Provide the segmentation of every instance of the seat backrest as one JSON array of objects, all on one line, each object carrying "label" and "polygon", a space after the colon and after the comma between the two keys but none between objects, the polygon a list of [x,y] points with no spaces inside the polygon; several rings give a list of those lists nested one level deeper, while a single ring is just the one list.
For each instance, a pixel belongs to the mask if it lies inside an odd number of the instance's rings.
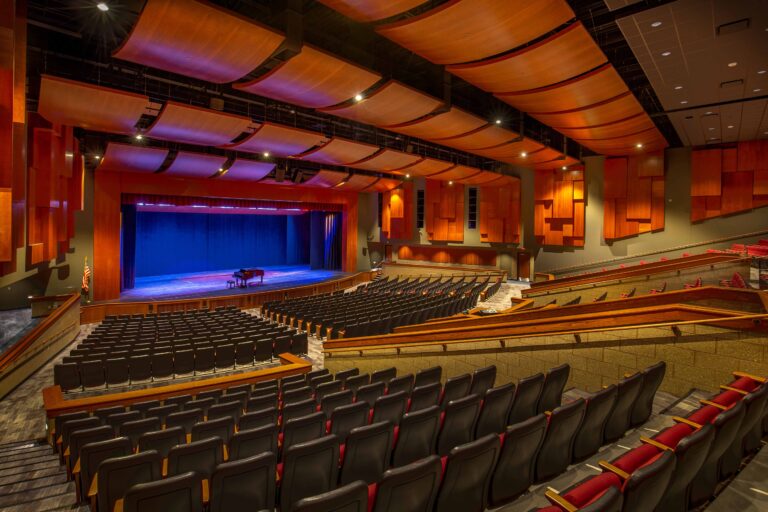
[{"label": "seat backrest", "polygon": [[495,507],[508,502],[514,499],[526,491],[534,481],[536,460],[543,441],[547,426],[547,420],[545,414],[539,414],[529,419],[510,426],[506,428],[501,451],[491,482],[489,497],[491,505]]},{"label": "seat backrest", "polygon": [[345,384],[347,379],[354,376],[359,375],[359,368],[353,368],[342,370],[335,373],[334,379],[342,382],[342,386],[346,385]]},{"label": "seat backrest", "polygon": [[621,512],[623,503],[623,495],[618,487],[610,486],[600,497],[585,507],[579,509],[579,512]]},{"label": "seat backrest", "polygon": [[[77,412],[64,414],[54,417],[54,432],[56,436],[61,436],[63,428],[62,426],[65,422],[76,420],[85,419],[91,417],[87,411],[79,411]],[[97,426],[104,423],[104,421],[100,421],[92,425]]]},{"label": "seat backrest", "polygon": [[338,438],[332,434],[317,439],[288,447],[285,451],[280,496],[280,512],[292,512],[297,501],[303,498],[323,493],[335,488],[338,478],[339,444]]},{"label": "seat backrest", "polygon": [[210,512],[223,512],[241,510],[272,510],[275,506],[275,493],[276,457],[275,453],[262,453],[237,460],[232,460],[218,465],[211,476],[210,485],[211,492],[210,501]]},{"label": "seat backrest", "polygon": [[519,380],[516,390],[515,398],[511,407],[508,419],[508,424],[511,425],[528,419],[537,414],[539,401],[545,379],[541,372],[536,374]]},{"label": "seat backrest", "polygon": [[585,412],[586,404],[584,400],[580,398],[553,410],[549,417],[547,430],[537,459],[536,480],[541,481],[563,472],[571,462],[575,436],[581,424]]},{"label": "seat backrest", "polygon": [[143,419],[126,422],[121,427],[121,435],[129,438],[133,444],[134,447],[138,445],[138,440],[141,435],[150,432],[159,430],[162,428],[160,419],[156,417],[149,417]]},{"label": "seat backrest", "polygon": [[385,369],[377,370],[371,374],[370,382],[372,383],[381,382],[385,383],[389,381],[397,376],[397,371],[395,367],[390,367]]},{"label": "seat backrest", "polygon": [[435,383],[440,383],[442,375],[442,366],[435,366],[426,369],[420,370],[415,375],[414,387],[418,387]]},{"label": "seat backrest", "polygon": [[618,392],[615,404],[606,423],[604,441],[611,442],[621,438],[630,426],[630,417],[636,400],[643,384],[644,378],[642,373],[637,373],[621,380],[618,385]]},{"label": "seat backrest", "polygon": [[141,483],[149,482],[161,479],[161,456],[155,451],[151,450],[141,453],[107,459],[101,462],[98,468],[98,483],[97,496],[98,510],[110,511],[114,509],[114,503],[123,497],[132,486]]},{"label": "seat backrest", "polygon": [[[228,417],[234,418],[233,419],[236,424],[242,413],[242,407],[239,401],[231,401],[221,402],[211,407],[208,411],[207,417],[209,421],[214,419]],[[225,396],[222,400],[226,399]]]},{"label": "seat backrest", "polygon": [[316,412],[311,414],[288,420],[284,426],[283,445],[283,450],[295,444],[306,442],[320,437],[325,434],[326,420],[324,413],[320,412]]},{"label": "seat backrest", "polygon": [[297,418],[311,414],[313,414],[317,409],[316,405],[313,399],[308,399],[288,405],[284,405],[282,412],[282,425],[286,425],[291,419]]},{"label": "seat backrest", "polygon": [[654,510],[660,501],[667,487],[675,467],[675,454],[670,451],[663,451],[656,460],[635,470],[624,483],[622,491],[624,495],[623,512],[637,512]]},{"label": "seat backrest", "polygon": [[546,375],[538,405],[537,412],[541,413],[547,411],[551,411],[560,406],[562,399],[562,395],[570,373],[570,365],[564,364],[550,369]]},{"label": "seat backrest", "polygon": [[414,387],[411,393],[409,411],[417,411],[438,404],[442,388],[440,382],[434,382],[432,383],[426,384]]},{"label": "seat backrest", "polygon": [[250,397],[246,405],[246,409],[248,412],[262,410],[268,408],[278,408],[278,397],[277,393],[261,394],[256,394],[254,391],[254,396]]},{"label": "seat backrest", "polygon": [[155,378],[162,378],[171,376],[173,373],[173,354],[170,352],[161,352],[159,353],[155,353],[151,356],[152,372],[152,376]]},{"label": "seat backrest", "polygon": [[183,428],[179,426],[146,433],[140,436],[138,442],[138,448],[140,453],[146,451],[153,450],[159,453],[162,458],[167,458],[170,451],[174,446],[181,445],[186,443],[186,434]]},{"label": "seat backrest", "polygon": [[282,397],[283,403],[287,405],[288,404],[299,402],[309,399],[313,397],[313,392],[311,386],[302,386],[302,387],[286,390],[284,390]]},{"label": "seat backrest", "polygon": [[203,508],[201,478],[193,472],[187,472],[182,474],[173,476],[157,481],[137,484],[131,487],[127,492],[124,499],[123,508],[124,512],[202,512]]},{"label": "seat backrest", "polygon": [[446,408],[444,417],[437,441],[437,454],[442,456],[447,455],[456,446],[467,443],[473,439],[477,420],[481,404],[481,400],[479,396],[473,394],[450,402]]},{"label": "seat backrest", "polygon": [[[322,399],[327,396],[338,392],[342,391],[343,383],[342,381],[334,380],[335,381],[326,382],[319,384],[315,389],[315,399],[317,403],[321,403]],[[350,390],[350,396],[352,393]]]},{"label": "seat backrest", "polygon": [[497,434],[489,434],[476,440],[453,448],[448,455],[446,466],[437,498],[436,509],[447,512],[483,512],[487,506],[488,490],[491,478],[500,450],[500,443]]},{"label": "seat backrest", "polygon": [[475,438],[479,438],[491,433],[501,434],[507,426],[507,420],[514,396],[515,390],[515,384],[511,383],[493,388],[488,389],[485,393],[476,428]]},{"label": "seat backrest", "polygon": [[[134,403],[129,406],[131,411],[137,410],[141,412],[142,417],[147,417],[146,411],[152,408],[160,406],[161,404],[159,400],[151,400],[142,402]],[[168,404],[167,399],[165,404]]]},{"label": "seat backrest", "polygon": [[413,388],[414,380],[413,374],[408,374],[400,376],[391,379],[387,384],[387,394],[393,394],[403,391],[406,395],[410,395]]},{"label": "seat backrest", "polygon": [[101,441],[87,443],[81,447],[79,456],[80,462],[80,486],[81,496],[86,496],[91,484],[93,477],[96,473],[100,463],[105,460],[110,458],[126,456],[133,453],[133,448],[130,440],[126,437],[120,437]]},{"label": "seat backrest", "polygon": [[326,418],[330,418],[334,409],[341,406],[351,404],[353,400],[353,394],[351,390],[345,390],[330,394],[329,394],[322,398],[320,405],[321,410],[326,416]]},{"label": "seat backrest", "polygon": [[368,484],[378,482],[389,465],[392,450],[393,438],[393,425],[389,422],[384,421],[360,427],[354,428],[346,439],[340,484],[344,485],[361,479]]},{"label": "seat backrest", "polygon": [[656,392],[661,384],[665,375],[666,369],[666,363],[662,361],[642,370],[643,382],[633,405],[630,417],[630,425],[635,426],[644,423],[651,416],[653,402]]},{"label": "seat backrest", "polygon": [[616,400],[618,389],[614,383],[586,398],[586,408],[584,418],[574,440],[573,459],[579,461],[596,453],[603,442],[605,426]]},{"label": "seat backrest", "polygon": [[431,455],[409,464],[386,471],[377,488],[373,512],[429,512],[433,510],[441,478],[442,468],[440,458],[435,455]]},{"label": "seat backrest", "polygon": [[197,441],[193,441],[184,445],[177,445],[171,449],[168,456],[167,469],[167,475],[173,475],[183,473],[189,471],[194,471],[200,474],[204,478],[209,479],[215,467],[223,461],[223,442],[221,438],[215,437],[210,437]]},{"label": "seat backrest", "polygon": [[84,429],[80,429],[73,431],[69,438],[69,443],[68,447],[70,452],[69,460],[70,466],[71,470],[78,459],[80,453],[81,447],[88,443],[102,441],[114,438],[114,433],[111,427],[105,425]]},{"label": "seat backrest", "polygon": [[241,430],[234,434],[231,439],[229,445],[229,460],[236,460],[251,457],[266,452],[277,454],[278,450],[278,427],[274,424],[246,430]]},{"label": "seat backrest", "polygon": [[494,386],[497,370],[495,365],[491,365],[486,367],[480,368],[474,371],[472,375],[472,382],[470,387],[469,394],[476,394],[480,396],[484,395],[486,391]]},{"label": "seat backrest", "polygon": [[264,426],[277,426],[278,414],[277,408],[271,407],[260,410],[249,412],[241,416],[238,425],[238,430],[245,430],[257,428]]},{"label": "seat backrest", "polygon": [[372,422],[375,423],[383,421],[388,421],[394,425],[399,425],[401,419],[406,410],[408,397],[405,391],[400,391],[395,393],[382,396],[376,399],[373,408],[373,415]]},{"label": "seat backrest", "polygon": [[472,378],[470,374],[463,374],[457,376],[448,378],[443,388],[443,394],[440,403],[443,409],[447,406],[450,401],[465,397],[469,392],[471,386]]},{"label": "seat backrest", "polygon": [[393,453],[392,467],[396,467],[405,465],[434,453],[437,438],[440,426],[440,409],[437,405],[417,411],[405,414],[402,419],[399,427],[397,441]]},{"label": "seat backrest", "polygon": [[54,383],[60,386],[64,392],[81,387],[80,375],[77,363],[64,363],[54,365]]},{"label": "seat backrest", "polygon": [[165,422],[166,428],[170,428],[178,426],[182,427],[186,433],[191,433],[193,425],[204,420],[204,412],[200,409],[194,408],[172,413],[167,416]]},{"label": "seat backrest", "polygon": [[163,423],[169,414],[180,411],[179,404],[167,404],[165,405],[159,406],[148,409],[145,414],[147,416],[156,417],[160,418]]},{"label": "seat backrest", "polygon": [[314,496],[301,499],[296,503],[295,512],[367,512],[368,504],[368,488],[363,481],[356,481],[351,483],[330,491]]},{"label": "seat backrest", "polygon": [[354,428],[368,424],[369,414],[370,409],[365,401],[336,407],[331,414],[331,426],[330,433],[337,435],[343,445],[350,431]]},{"label": "seat backrest", "polygon": [[228,443],[234,432],[234,428],[235,422],[233,417],[223,417],[215,419],[197,423],[193,425],[191,432],[191,440],[196,441],[214,437],[220,438],[224,443]]},{"label": "seat backrest", "polygon": [[657,509],[662,510],[673,510],[687,507],[688,494],[686,489],[701,467],[706,458],[715,435],[715,430],[712,425],[708,424],[681,439],[674,450],[676,460],[674,469],[670,481]]},{"label": "seat backrest", "polygon": [[354,393],[356,393],[358,388],[362,386],[370,383],[370,375],[366,373],[364,374],[358,374],[348,377],[345,382],[345,388],[353,390]]}]

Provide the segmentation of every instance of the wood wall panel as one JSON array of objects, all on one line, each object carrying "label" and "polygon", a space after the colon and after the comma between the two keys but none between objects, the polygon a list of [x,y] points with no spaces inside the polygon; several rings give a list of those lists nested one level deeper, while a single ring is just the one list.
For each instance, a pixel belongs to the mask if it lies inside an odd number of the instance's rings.
[{"label": "wood wall panel", "polygon": [[564,172],[559,169],[539,169],[535,170],[534,189],[534,235],[545,245],[574,246],[584,246],[584,221],[585,193],[582,168],[572,169]]},{"label": "wood wall panel", "polygon": [[429,240],[448,241],[463,242],[464,222],[464,186],[460,184],[451,185],[447,182],[427,179],[426,183],[425,196],[425,225]]},{"label": "wood wall panel", "polygon": [[409,260],[436,263],[467,265],[478,266],[497,266],[497,251],[485,249],[430,246],[400,246],[397,252],[399,260]]},{"label": "wood wall panel", "polygon": [[505,178],[509,181],[499,186],[490,186],[480,187],[479,194],[479,224],[481,241],[489,243],[520,243],[520,180],[516,178]]},{"label": "wood wall panel", "polygon": [[[664,155],[662,150],[633,156],[606,159],[605,163],[603,236],[607,241],[634,236],[647,232],[664,229],[665,192],[664,169]],[[705,204],[698,205],[703,211]]]},{"label": "wood wall panel", "polygon": [[411,239],[413,235],[414,199],[412,182],[404,182],[401,187],[392,190],[383,194],[382,223],[381,229],[384,237],[388,239]]},{"label": "wood wall panel", "polygon": [[0,261],[8,262],[12,260],[14,249],[12,235],[12,189],[9,187],[0,188]]},{"label": "wood wall panel", "polygon": [[693,150],[691,162],[692,169],[691,198],[691,221],[695,222],[730,214],[741,212],[768,205],[768,140],[763,140],[739,142],[735,147]]}]

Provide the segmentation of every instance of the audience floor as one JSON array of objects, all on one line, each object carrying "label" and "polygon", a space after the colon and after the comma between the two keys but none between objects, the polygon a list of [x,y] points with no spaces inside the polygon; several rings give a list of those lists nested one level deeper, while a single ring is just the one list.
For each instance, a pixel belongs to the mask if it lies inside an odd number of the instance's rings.
[{"label": "audience floor", "polygon": [[228,288],[227,281],[235,279],[231,276],[236,269],[142,277],[137,277],[133,289],[123,290],[120,301],[143,301],[155,299],[173,299],[243,294],[247,293],[308,285],[344,276],[345,272],[329,270],[313,270],[308,266],[271,266],[258,268],[265,270],[264,283],[259,285],[260,277],[248,282],[255,284],[246,288]]}]

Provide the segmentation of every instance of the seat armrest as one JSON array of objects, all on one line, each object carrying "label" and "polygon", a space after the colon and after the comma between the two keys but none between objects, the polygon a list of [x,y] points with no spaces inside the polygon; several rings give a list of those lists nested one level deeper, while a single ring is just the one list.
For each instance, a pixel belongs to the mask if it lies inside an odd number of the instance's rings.
[{"label": "seat armrest", "polygon": [[748,393],[747,391],[736,388],[726,385],[721,385],[718,387],[722,390],[735,392],[741,395],[747,395]]},{"label": "seat armrest", "polygon": [[640,436],[640,441],[645,444],[648,444],[657,448],[663,451],[673,451],[674,453],[674,448],[673,448],[655,440],[644,436]]},{"label": "seat armrest", "polygon": [[734,377],[738,377],[740,378],[744,377],[749,378],[757,382],[763,383],[768,382],[768,378],[758,376],[744,372],[739,371],[735,371],[731,373]]},{"label": "seat armrest", "polygon": [[702,428],[702,425],[694,422],[685,418],[675,416],[672,418],[674,422],[685,424],[693,428],[698,429]]},{"label": "seat armrest", "polygon": [[599,466],[617,475],[623,480],[627,480],[630,476],[630,474],[624,471],[610,463],[606,461],[603,460],[599,461]]},{"label": "seat armrest", "polygon": [[721,410],[726,410],[729,408],[725,406],[714,402],[710,400],[700,400],[700,404],[712,406]]},{"label": "seat armrest", "polygon": [[567,512],[577,512],[577,507],[570,503],[552,488],[548,488],[545,494],[546,498],[550,500],[553,504],[562,508]]}]

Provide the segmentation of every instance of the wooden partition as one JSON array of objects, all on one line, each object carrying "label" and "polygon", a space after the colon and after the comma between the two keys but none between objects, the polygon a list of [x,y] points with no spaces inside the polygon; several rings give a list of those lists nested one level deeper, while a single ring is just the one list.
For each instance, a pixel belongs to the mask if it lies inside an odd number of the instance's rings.
[{"label": "wooden partition", "polygon": [[404,182],[402,186],[383,194],[382,217],[382,222],[381,231],[385,238],[392,239],[411,239],[413,235],[414,202],[413,197],[413,182]]},{"label": "wooden partition", "polygon": [[508,178],[501,184],[480,187],[479,208],[479,224],[481,241],[489,243],[519,243],[521,230],[520,182],[519,178]]},{"label": "wooden partition", "polygon": [[543,245],[584,247],[586,190],[585,185],[583,168],[577,167],[568,169],[541,169],[535,171],[534,212],[534,234]]},{"label": "wooden partition", "polygon": [[453,242],[462,242],[464,235],[464,186],[450,181],[438,181],[427,178],[425,194],[425,227],[429,240]]},{"label": "wooden partition", "polygon": [[603,233],[606,241],[624,238],[648,232],[663,230],[664,226],[665,198],[665,175],[663,150],[640,155],[606,159],[604,179],[604,218]]},{"label": "wooden partition", "polygon": [[398,260],[402,260],[466,266],[485,267],[496,267],[498,254],[496,250],[488,249],[457,247],[425,246],[411,246],[405,245],[399,247],[397,252]]}]

